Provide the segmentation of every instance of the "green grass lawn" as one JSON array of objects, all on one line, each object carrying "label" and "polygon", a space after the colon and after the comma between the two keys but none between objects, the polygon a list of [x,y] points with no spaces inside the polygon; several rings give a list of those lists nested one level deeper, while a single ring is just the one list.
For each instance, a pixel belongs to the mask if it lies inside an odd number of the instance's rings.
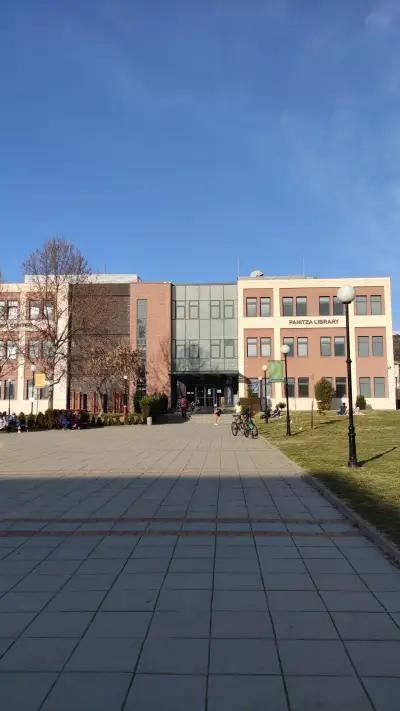
[{"label": "green grass lawn", "polygon": [[292,437],[286,437],[286,414],[279,420],[273,420],[266,426],[263,421],[258,422],[260,433],[279,448],[306,471],[322,480],[328,487],[347,502],[352,508],[400,545],[400,412],[379,412],[367,411],[365,415],[355,417],[357,452],[358,459],[363,465],[358,469],[347,468],[348,450],[348,440],[347,435],[348,421],[347,417],[339,417],[332,413],[322,416],[314,413],[314,428],[311,427],[311,413],[292,412]]}]

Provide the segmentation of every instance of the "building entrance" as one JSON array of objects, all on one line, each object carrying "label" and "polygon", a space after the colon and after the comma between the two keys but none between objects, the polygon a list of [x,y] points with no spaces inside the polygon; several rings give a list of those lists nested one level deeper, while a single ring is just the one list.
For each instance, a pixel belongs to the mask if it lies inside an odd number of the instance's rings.
[{"label": "building entrance", "polygon": [[226,408],[233,408],[235,403],[235,396],[238,390],[238,378],[234,376],[217,376],[211,375],[197,376],[187,376],[183,375],[176,378],[176,400],[178,403],[180,398],[186,397],[189,402],[197,402],[201,408],[207,409],[211,409],[217,404]]}]

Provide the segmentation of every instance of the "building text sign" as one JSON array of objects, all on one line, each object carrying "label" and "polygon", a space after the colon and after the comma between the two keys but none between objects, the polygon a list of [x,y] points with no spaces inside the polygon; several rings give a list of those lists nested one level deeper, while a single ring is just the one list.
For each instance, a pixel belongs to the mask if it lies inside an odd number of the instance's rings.
[{"label": "building text sign", "polygon": [[334,317],[328,318],[318,317],[316,318],[291,318],[287,321],[289,326],[298,327],[339,327],[344,325],[344,317]]}]

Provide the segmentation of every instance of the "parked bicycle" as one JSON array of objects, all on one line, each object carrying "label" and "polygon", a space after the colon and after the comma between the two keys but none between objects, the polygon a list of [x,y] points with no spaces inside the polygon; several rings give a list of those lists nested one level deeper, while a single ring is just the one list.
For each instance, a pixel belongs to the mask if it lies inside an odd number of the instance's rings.
[{"label": "parked bicycle", "polygon": [[248,409],[241,414],[236,414],[233,416],[233,420],[231,424],[231,431],[233,436],[237,436],[239,432],[242,432],[247,439],[250,435],[253,439],[258,437],[258,429],[251,416],[251,413]]}]

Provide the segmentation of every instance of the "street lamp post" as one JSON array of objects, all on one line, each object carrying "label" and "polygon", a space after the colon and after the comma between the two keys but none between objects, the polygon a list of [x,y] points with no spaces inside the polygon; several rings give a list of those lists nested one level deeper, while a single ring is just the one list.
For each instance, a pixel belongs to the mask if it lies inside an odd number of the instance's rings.
[{"label": "street lamp post", "polygon": [[280,347],[281,352],[284,356],[285,368],[285,377],[284,381],[285,385],[286,407],[286,435],[291,437],[291,427],[290,422],[289,403],[288,384],[287,361],[287,356],[290,350],[288,345],[285,344]]},{"label": "street lamp post", "polygon": [[350,332],[349,323],[349,304],[353,302],[355,297],[355,290],[353,286],[343,286],[338,289],[337,297],[340,302],[344,304],[345,308],[346,328],[346,359],[347,367],[348,405],[348,413],[349,421],[348,432],[349,450],[348,467],[358,467],[356,448],[356,436],[354,424],[353,413],[352,377],[351,366]]},{"label": "street lamp post", "polygon": [[125,375],[123,376],[124,380],[124,415],[125,419],[127,417],[128,405],[128,377],[129,376]]},{"label": "street lamp post", "polygon": [[264,404],[265,422],[268,423],[269,421],[269,410],[268,406],[267,389],[267,373],[268,367],[265,363],[262,367],[262,368],[264,375]]},{"label": "street lamp post", "polygon": [[11,394],[11,379],[8,379],[7,384],[8,382],[8,421],[10,421],[11,410],[10,406]]},{"label": "street lamp post", "polygon": [[35,364],[31,366],[32,380],[31,400],[31,414],[33,414],[34,400],[34,380],[36,368]]}]

